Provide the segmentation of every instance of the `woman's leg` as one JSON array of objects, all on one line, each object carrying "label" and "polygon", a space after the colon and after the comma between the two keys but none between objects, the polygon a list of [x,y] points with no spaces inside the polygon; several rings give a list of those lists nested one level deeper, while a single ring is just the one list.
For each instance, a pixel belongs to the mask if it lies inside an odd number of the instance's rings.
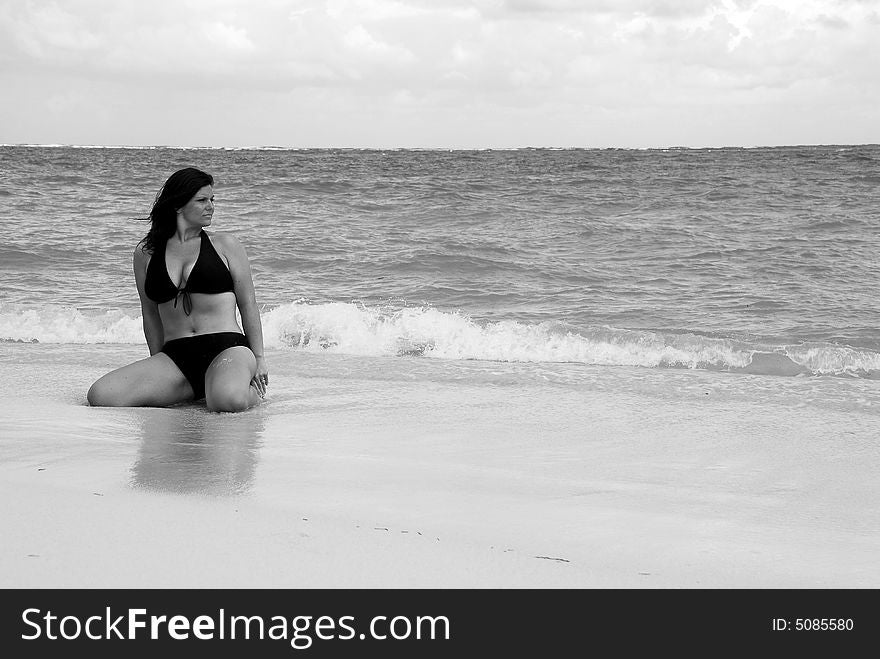
[{"label": "woman's leg", "polygon": [[208,368],[205,377],[206,404],[209,410],[219,412],[235,412],[242,411],[258,404],[261,400],[259,393],[250,383],[256,371],[256,360],[251,350],[243,346],[235,346],[226,349],[216,356]]},{"label": "woman's leg", "polygon": [[146,406],[163,407],[193,399],[193,389],[181,372],[168,355],[160,352],[147,358],[117,369],[103,376],[92,385],[87,396],[89,404],[93,406]]}]

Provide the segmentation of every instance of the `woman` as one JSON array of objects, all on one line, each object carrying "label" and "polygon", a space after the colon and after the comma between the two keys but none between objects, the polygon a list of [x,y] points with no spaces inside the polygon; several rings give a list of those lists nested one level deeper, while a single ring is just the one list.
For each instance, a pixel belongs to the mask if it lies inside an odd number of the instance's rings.
[{"label": "woman", "polygon": [[[208,409],[215,411],[240,411],[256,405],[266,393],[269,373],[263,351],[262,330],[248,257],[238,240],[230,235],[203,231],[210,225],[214,208],[213,177],[193,167],[175,172],[159,191],[150,214],[151,229],[134,250],[134,275],[141,303],[144,332],[151,356],[108,373],[93,384],[87,395],[91,406],[164,406],[204,398]],[[236,321],[236,305],[240,313],[244,334]]]}]

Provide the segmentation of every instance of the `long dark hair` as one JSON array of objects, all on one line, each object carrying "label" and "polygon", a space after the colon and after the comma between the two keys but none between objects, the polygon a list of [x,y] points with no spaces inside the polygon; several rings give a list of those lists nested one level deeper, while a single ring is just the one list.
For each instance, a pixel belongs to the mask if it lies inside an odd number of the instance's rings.
[{"label": "long dark hair", "polygon": [[157,195],[149,216],[146,220],[151,222],[151,227],[146,236],[140,241],[141,249],[146,252],[153,253],[157,247],[162,246],[175,233],[177,211],[192,199],[201,188],[209,185],[213,186],[214,180],[210,174],[192,167],[188,167],[177,171],[169,177]]}]

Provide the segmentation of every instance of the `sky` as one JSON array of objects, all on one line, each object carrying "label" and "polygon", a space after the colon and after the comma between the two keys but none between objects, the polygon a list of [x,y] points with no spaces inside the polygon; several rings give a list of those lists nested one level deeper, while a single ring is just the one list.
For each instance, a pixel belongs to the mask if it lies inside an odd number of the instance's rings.
[{"label": "sky", "polygon": [[534,147],[637,148],[879,143],[880,0],[65,0],[0,0],[0,144],[162,145],[231,147],[272,146],[299,148],[511,148]]}]

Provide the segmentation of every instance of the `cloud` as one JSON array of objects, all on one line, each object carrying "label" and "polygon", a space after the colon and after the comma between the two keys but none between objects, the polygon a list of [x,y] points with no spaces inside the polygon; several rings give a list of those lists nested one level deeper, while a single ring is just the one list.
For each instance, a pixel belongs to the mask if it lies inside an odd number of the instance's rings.
[{"label": "cloud", "polygon": [[[401,85],[417,94],[437,84],[449,85],[457,80],[471,93],[476,81],[486,89],[544,87],[630,74],[636,66],[663,78],[671,68],[701,66],[728,75],[738,68],[754,77],[756,65],[772,74],[781,65],[800,78],[811,73],[806,65],[798,75],[792,54],[817,47],[833,57],[833,51],[852,53],[854,36],[857,50],[870,50],[863,34],[848,27],[863,24],[870,5],[853,0],[831,4],[807,0],[796,4],[785,1],[622,0],[585,3],[578,0],[484,0],[476,2],[443,2],[384,0],[271,1],[250,8],[245,2],[196,0],[143,3],[126,0],[111,2],[92,1],[67,5],[34,2],[6,6],[0,14],[0,35],[7,37],[4,56],[22,67],[76,69],[83,75],[133,75],[184,78],[187,73],[204,76],[207,82],[252,86],[330,84],[372,86],[379,90]],[[815,60],[809,66],[828,68]]]},{"label": "cloud", "polygon": [[11,15],[12,7],[7,6],[0,19],[8,44],[6,48],[18,46],[26,56],[37,59],[42,59],[56,52],[79,53],[98,50],[103,45],[103,40],[98,34],[88,27],[87,22],[80,17],[54,4],[37,7],[26,5],[27,15]]},{"label": "cloud", "polygon": [[208,40],[213,43],[215,47],[226,49],[228,51],[242,51],[251,52],[256,49],[254,42],[250,39],[246,30],[217,21],[206,25],[204,29],[204,33]]},{"label": "cloud", "polygon": [[[546,15],[552,17],[579,15],[607,15],[625,17],[636,15],[657,19],[678,19],[703,15],[721,0],[715,3],[704,0],[594,0],[588,3],[581,0],[502,0],[494,6],[499,14],[515,18],[526,16]],[[743,0],[750,3],[758,0]]]},{"label": "cloud", "polygon": [[244,115],[272,124],[271,111],[248,104],[282,107],[316,126],[322,109],[339,121],[365,121],[363,108],[375,108],[375,117],[389,116],[389,132],[403,111],[410,122],[419,114],[458,127],[457,112],[474,121],[491,122],[493,115],[514,122],[528,115],[533,125],[569,122],[588,115],[597,121],[652,112],[666,120],[668,108],[724,108],[733,106],[826,107],[859,97],[866,104],[880,94],[873,63],[880,59],[876,3],[853,0],[714,0],[446,0],[262,0],[257,4],[239,0],[81,0],[74,3],[35,0],[0,4],[0,81],[26,75],[31,98],[53,108],[68,107],[72,117],[83,105],[66,89],[53,89],[61,79],[158,104],[172,99],[214,98],[214,108],[235,108]]},{"label": "cloud", "polygon": [[380,58],[393,65],[414,61],[415,57],[411,51],[404,47],[392,45],[374,37],[363,25],[356,25],[344,34],[342,41],[353,52],[355,57],[367,56]]}]

